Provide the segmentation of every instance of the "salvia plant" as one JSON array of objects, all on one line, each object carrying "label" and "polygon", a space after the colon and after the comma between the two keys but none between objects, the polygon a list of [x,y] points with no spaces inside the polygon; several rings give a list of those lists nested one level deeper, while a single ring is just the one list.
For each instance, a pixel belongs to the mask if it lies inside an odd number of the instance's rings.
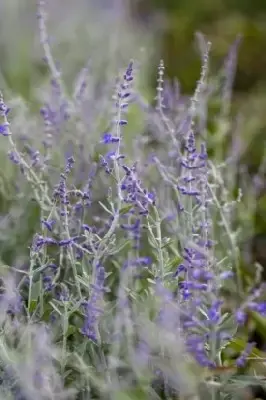
[{"label": "salvia plant", "polygon": [[[46,27],[45,1],[39,0],[37,17],[45,63],[51,74],[48,96],[40,111],[39,119],[31,119],[30,127],[38,136],[13,134],[12,113],[5,95],[0,98],[0,123],[1,147],[7,148],[8,168],[15,168],[16,183],[10,183],[16,199],[3,199],[3,212],[1,222],[1,280],[0,389],[1,399],[33,400],[40,399],[192,399],[263,398],[265,369],[263,349],[250,336],[251,325],[256,325],[262,334],[265,328],[266,305],[260,265],[256,264],[252,270],[243,271],[241,248],[251,228],[258,187],[265,168],[263,164],[255,178],[257,185],[249,180],[244,168],[239,168],[242,149],[235,123],[230,123],[230,103],[239,37],[231,47],[220,75],[214,79],[209,76],[209,58],[211,47],[202,34],[197,34],[202,56],[201,73],[193,96],[189,98],[180,93],[177,81],[172,84],[164,78],[166,68],[162,60],[159,64],[155,102],[148,103],[138,86],[140,69],[136,61],[131,60],[106,89],[94,94],[100,98],[102,116],[96,109],[96,100],[88,89],[88,65],[81,71],[71,95],[53,58]],[[130,136],[129,126],[134,106],[138,111],[135,117],[144,120],[145,129],[138,135]],[[221,96],[221,111],[215,116],[208,115],[208,106],[212,99]],[[228,151],[221,147],[233,130],[235,135]],[[90,133],[96,126],[100,132],[96,139]],[[91,125],[87,122],[97,115],[99,120]]]}]

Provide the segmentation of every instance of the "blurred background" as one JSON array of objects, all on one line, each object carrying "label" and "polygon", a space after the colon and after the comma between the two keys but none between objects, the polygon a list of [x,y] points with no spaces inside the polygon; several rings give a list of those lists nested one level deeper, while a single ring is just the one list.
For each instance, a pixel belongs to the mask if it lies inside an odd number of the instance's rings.
[{"label": "blurred background", "polygon": [[[139,86],[147,99],[152,101],[155,95],[157,67],[161,57],[165,62],[165,73],[170,82],[177,78],[183,93],[190,96],[200,75],[201,56],[195,38],[195,32],[202,32],[212,43],[210,59],[210,74],[215,75],[222,65],[231,45],[240,34],[242,39],[239,47],[237,64],[230,115],[231,119],[242,118],[241,135],[247,143],[243,159],[251,176],[255,175],[262,161],[264,151],[266,132],[266,0],[260,0],[47,0],[47,5],[49,41],[55,58],[62,71],[63,77],[70,92],[75,84],[75,78],[80,69],[89,62],[94,80],[95,94],[102,83],[110,82],[109,77],[114,76],[124,67],[130,58],[137,59],[141,70]],[[38,26],[36,0],[0,0],[0,86],[7,94],[8,99],[19,98],[20,104],[34,112],[38,111],[44,99],[43,87],[49,79],[49,72],[42,58],[43,54]],[[254,220],[255,228],[253,248],[257,259],[266,266],[266,216],[265,179],[260,186]],[[141,128],[137,124],[133,126],[136,131]],[[215,103],[212,110],[215,114]]]},{"label": "blurred background", "polygon": [[[50,42],[56,54],[60,55],[60,62],[64,71],[68,72],[67,66],[75,64],[76,70],[88,57],[94,57],[96,53],[103,55],[107,47],[111,55],[115,45],[127,49],[127,55],[137,56],[138,51],[144,51],[149,59],[150,85],[154,84],[154,79],[157,69],[156,60],[163,58],[166,65],[166,74],[171,78],[178,77],[184,92],[192,92],[199,75],[200,59],[195,43],[195,33],[199,31],[205,34],[212,43],[211,62],[213,70],[220,65],[236,35],[242,35],[242,42],[239,50],[237,70],[234,88],[235,100],[240,101],[254,96],[259,100],[256,108],[262,108],[266,81],[266,2],[261,0],[94,0],[45,0],[48,4]],[[39,43],[39,35],[37,27],[36,8],[37,0],[1,0],[0,5],[0,43],[1,61],[0,68],[1,78],[13,89],[29,97],[30,88],[35,82],[36,74],[44,72],[44,66],[40,58],[42,50]],[[127,35],[123,40],[122,33]],[[109,45],[111,36],[113,43]],[[135,30],[136,25],[140,31]],[[127,41],[126,45],[121,42]]]},{"label": "blurred background", "polygon": [[[148,24],[152,16],[157,15],[158,27],[158,33],[161,45],[156,55],[164,59],[166,67],[166,75],[172,80],[177,77],[184,93],[192,93],[199,75],[201,59],[198,55],[198,49],[195,43],[195,33],[199,31],[203,33],[212,44],[210,60],[210,68],[213,74],[219,69],[230,46],[240,34],[241,40],[238,50],[238,57],[234,82],[231,113],[231,118],[238,116],[245,116],[245,122],[242,128],[241,135],[248,144],[243,158],[250,175],[254,175],[262,162],[263,152],[265,148],[266,130],[266,55],[265,51],[266,41],[266,0],[261,0],[132,0],[131,5],[134,18]],[[254,218],[254,232],[251,238],[251,247],[254,258],[261,263],[264,268],[264,280],[266,276],[266,205],[265,196],[266,180],[265,175],[257,199],[257,203]],[[156,68],[154,68],[153,85],[156,80]]]},{"label": "blurred background", "polygon": [[212,63],[218,64],[227,51],[229,46],[239,33],[244,37],[239,53],[239,58],[235,86],[236,96],[242,93],[264,91],[266,76],[266,57],[264,49],[266,42],[266,2],[262,0],[201,0],[197,1],[189,0],[131,0],[134,15],[145,23],[154,12],[164,15],[164,25],[162,35],[162,47],[161,52],[167,66],[168,73],[171,77],[178,76],[185,90],[193,90],[193,83],[198,77],[199,61],[195,55],[195,49],[193,45],[193,39],[196,31],[204,32],[213,44],[212,49]]}]

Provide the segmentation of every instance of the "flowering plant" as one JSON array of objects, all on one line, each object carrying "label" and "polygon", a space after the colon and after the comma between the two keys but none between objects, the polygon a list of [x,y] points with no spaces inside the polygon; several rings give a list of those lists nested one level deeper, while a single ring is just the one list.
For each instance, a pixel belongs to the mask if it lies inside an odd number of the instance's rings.
[{"label": "flowering plant", "polygon": [[[8,156],[18,175],[16,188],[21,199],[30,194],[30,207],[35,209],[34,230],[29,244],[23,236],[23,265],[19,267],[2,263],[0,361],[2,398],[29,399],[73,399],[198,398],[209,396],[214,399],[236,396],[236,389],[248,382],[263,380],[265,369],[263,349],[249,337],[250,323],[256,322],[262,332],[265,327],[266,301],[258,265],[252,277],[243,272],[238,244],[245,226],[251,221],[240,219],[252,187],[248,185],[233,194],[236,159],[232,156],[225,163],[217,157],[209,157],[206,106],[212,95],[214,83],[208,81],[210,44],[199,34],[202,51],[202,71],[193,96],[189,101],[164,79],[165,66],[162,60],[159,65],[155,106],[148,105],[137,85],[138,68],[132,59],[114,84],[110,113],[104,116],[108,126],[95,144],[90,136],[85,111],[88,106],[87,68],[80,74],[73,95],[69,95],[60,72],[53,58],[46,29],[45,1],[39,0],[38,20],[46,64],[51,74],[51,98],[40,110],[43,126],[42,142],[37,151],[33,138],[18,139],[12,131],[11,111],[2,95],[0,99],[0,139],[9,147]],[[126,144],[127,127],[130,123],[130,109],[136,106],[151,131],[136,138],[128,153]],[[237,41],[229,53],[225,70],[224,99],[229,102]],[[228,106],[218,120],[220,132],[225,132],[224,124],[229,122]],[[10,210],[8,220],[3,220],[3,227],[8,231],[16,216]],[[151,135],[156,144],[149,143]]]}]

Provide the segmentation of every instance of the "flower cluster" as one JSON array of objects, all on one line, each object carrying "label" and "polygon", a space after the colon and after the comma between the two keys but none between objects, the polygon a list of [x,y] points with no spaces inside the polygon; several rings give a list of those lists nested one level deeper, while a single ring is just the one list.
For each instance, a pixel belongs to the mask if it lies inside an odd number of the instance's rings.
[{"label": "flower cluster", "polygon": [[106,290],[104,285],[105,277],[105,271],[104,266],[98,265],[96,271],[96,276],[95,283],[91,285],[91,291],[89,299],[85,302],[83,304],[85,315],[84,325],[81,330],[81,333],[93,341],[98,342],[99,338],[98,328],[99,318],[103,311],[102,312],[101,304],[103,300],[103,296]]},{"label": "flower cluster", "polygon": [[122,166],[126,173],[125,177],[122,182],[121,187],[122,192],[126,194],[123,195],[123,201],[128,204],[132,204],[137,211],[139,215],[148,215],[148,210],[150,205],[155,205],[155,194],[146,190],[142,188],[140,179],[138,179],[136,165],[130,168],[125,165]]},{"label": "flower cluster", "polygon": [[[208,283],[213,279],[213,273],[209,267],[210,258],[208,252],[212,247],[212,243],[209,237],[210,222],[208,216],[208,204],[209,200],[207,181],[207,156],[204,144],[201,147],[201,152],[197,152],[193,130],[191,130],[188,135],[187,142],[185,148],[188,155],[180,161],[185,171],[181,178],[184,185],[178,185],[177,187],[181,194],[190,198],[188,202],[189,209],[187,210],[189,214],[188,217],[191,221],[189,234],[192,245],[191,247],[184,246],[184,253],[183,257],[184,261],[178,268],[175,275],[178,276],[181,272],[185,275],[185,280],[181,282],[183,294],[183,298],[187,299],[192,296],[193,289],[198,290],[208,290]],[[193,214],[196,205],[196,212],[199,216],[200,220],[196,219]],[[195,202],[191,201],[195,198]]]}]

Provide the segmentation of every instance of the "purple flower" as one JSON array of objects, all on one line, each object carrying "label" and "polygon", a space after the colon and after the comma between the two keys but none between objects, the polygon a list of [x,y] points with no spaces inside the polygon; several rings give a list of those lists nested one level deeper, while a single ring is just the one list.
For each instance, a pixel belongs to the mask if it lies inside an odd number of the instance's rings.
[{"label": "purple flower", "polygon": [[0,134],[3,136],[10,136],[11,134],[8,127],[9,127],[9,123],[4,123],[6,124],[0,124]]},{"label": "purple flower", "polygon": [[261,316],[266,317],[266,302],[258,302],[260,303],[254,302],[249,302],[248,305],[249,309],[259,313]]},{"label": "purple flower", "polygon": [[126,156],[123,154],[121,154],[117,155],[115,151],[109,151],[111,152],[107,152],[105,156],[106,159],[117,160],[117,161],[125,158]]},{"label": "purple flower", "polygon": [[206,282],[211,280],[215,277],[214,276],[210,271],[205,271],[207,270],[196,268],[192,273],[193,278],[197,280],[205,281]]},{"label": "purple flower", "polygon": [[52,276],[46,275],[48,276],[44,276],[43,279],[44,289],[46,292],[50,292],[52,289],[54,285],[53,283],[53,279]]},{"label": "purple flower", "polygon": [[231,271],[226,271],[222,272],[219,276],[219,277],[222,281],[223,280],[229,279],[233,277],[234,275],[235,274]]},{"label": "purple flower", "polygon": [[210,367],[210,368],[215,366],[215,363],[209,359],[209,357],[205,347],[204,337],[201,335],[196,334],[192,334],[188,336],[186,343],[188,351],[193,355],[195,359],[201,366],[206,367]]},{"label": "purple flower", "polygon": [[138,257],[138,258],[125,262],[123,268],[126,268],[131,266],[135,267],[142,266],[147,266],[151,264],[152,262],[152,261],[151,257]]},{"label": "purple flower", "polygon": [[86,231],[91,232],[92,231],[92,227],[88,226],[90,225],[84,224],[83,223],[82,228]]},{"label": "purple flower", "polygon": [[52,263],[51,263],[47,265],[47,268],[49,268],[53,271],[57,270],[58,266],[56,264]]},{"label": "purple flower", "polygon": [[33,251],[37,252],[47,245],[57,245],[57,241],[55,239],[48,237],[44,237],[40,235],[36,235],[33,241],[33,243],[32,247]]},{"label": "purple flower", "polygon": [[146,266],[151,264],[152,262],[152,261],[151,257],[140,257],[138,258],[134,261],[135,265],[142,265]]},{"label": "purple flower", "polygon": [[[120,115],[124,114],[127,110],[128,106],[128,98],[130,97],[131,93],[130,89],[131,87],[131,83],[133,79],[133,62],[131,61],[128,66],[126,71],[123,77],[123,80],[120,85],[119,88],[117,95],[116,107],[119,111],[119,115]],[[120,119],[115,121],[117,125],[123,126],[128,124],[126,119],[121,117]]]},{"label": "purple flower", "polygon": [[61,247],[65,247],[70,246],[77,240],[78,240],[79,237],[77,236],[73,237],[67,239],[64,239],[59,241],[58,244]]},{"label": "purple flower", "polygon": [[241,309],[240,309],[236,311],[235,317],[238,324],[243,325],[244,325],[247,319],[247,315],[246,312],[245,312]]},{"label": "purple flower", "polygon": [[247,358],[248,358],[252,351],[255,346],[255,343],[248,343],[245,349],[237,359],[236,361],[236,365],[240,368],[244,367],[245,366],[247,362]]},{"label": "purple flower", "polygon": [[105,158],[101,155],[100,156],[100,160],[101,166],[105,168],[105,171],[107,174],[111,174],[111,170],[108,164],[108,163]]},{"label": "purple flower", "polygon": [[123,164],[122,167],[126,173],[123,180],[122,179],[121,189],[124,193],[123,194],[123,199],[126,203],[134,205],[138,211],[140,215],[148,215],[148,209],[151,204],[155,205],[155,194],[146,190],[142,186],[140,179],[138,178],[136,164],[134,164],[131,168]]},{"label": "purple flower", "polygon": [[59,183],[55,188],[54,195],[55,199],[57,197],[59,197],[60,200],[62,205],[68,205],[69,203],[68,195],[67,194],[66,181],[66,177],[65,175],[61,173],[60,175],[60,179]]},{"label": "purple flower", "polygon": [[102,138],[101,142],[105,144],[115,143],[119,142],[120,139],[117,137],[115,137],[108,133],[105,133]]},{"label": "purple flower", "polygon": [[195,196],[195,197],[200,195],[200,191],[198,190],[190,190],[184,187],[177,185],[177,189],[182,193],[180,194],[191,196]]},{"label": "purple flower", "polygon": [[3,100],[2,95],[0,98],[0,116],[4,117],[7,116],[8,112],[9,114],[10,108],[7,107]]},{"label": "purple flower", "polygon": [[18,153],[15,151],[10,151],[8,152],[8,156],[10,160],[10,161],[17,165],[19,165],[21,161],[20,162],[20,157]]},{"label": "purple flower", "polygon": [[73,167],[75,162],[74,157],[71,156],[67,158],[67,162],[65,170],[66,175],[67,174],[71,171]]},{"label": "purple flower", "polygon": [[263,303],[259,303],[258,302],[256,311],[261,314],[261,315],[265,317],[266,315],[266,302],[261,302]]},{"label": "purple flower", "polygon": [[53,228],[53,227],[56,222],[55,220],[41,220],[41,223],[51,232]]},{"label": "purple flower", "polygon": [[120,126],[124,126],[128,124],[127,120],[122,119],[120,120],[115,121],[118,123],[116,124],[119,124]]},{"label": "purple flower", "polygon": [[177,268],[176,272],[173,274],[173,277],[176,277],[181,273],[186,271],[186,266],[184,264],[180,264]]},{"label": "purple flower", "polygon": [[186,149],[188,153],[192,154],[196,153],[196,148],[195,137],[193,131],[191,130],[188,136],[187,141],[185,148]]},{"label": "purple flower", "polygon": [[60,286],[55,289],[56,297],[58,300],[63,301],[68,301],[69,299],[69,292],[66,286]]},{"label": "purple flower", "polygon": [[[132,225],[125,224],[121,224],[120,226],[127,234],[129,238],[132,238],[133,242],[133,247],[134,249],[138,249],[140,248],[141,230],[141,219],[139,218],[138,217]],[[125,215],[121,217],[128,217],[128,215],[126,213]],[[132,214],[131,210],[130,209],[130,214]]]},{"label": "purple flower", "polygon": [[210,323],[215,325],[219,321],[221,314],[221,306],[223,303],[222,301],[218,300],[216,300],[213,304],[208,311],[208,315],[209,321]]},{"label": "purple flower", "polygon": [[99,318],[103,312],[100,306],[101,301],[102,303],[104,293],[106,289],[104,285],[105,275],[105,271],[104,267],[99,264],[96,268],[96,279],[95,284],[91,284],[91,292],[89,300],[85,301],[83,305],[85,309],[85,320],[81,332],[83,335],[96,342],[98,341],[97,329],[99,322]]}]

